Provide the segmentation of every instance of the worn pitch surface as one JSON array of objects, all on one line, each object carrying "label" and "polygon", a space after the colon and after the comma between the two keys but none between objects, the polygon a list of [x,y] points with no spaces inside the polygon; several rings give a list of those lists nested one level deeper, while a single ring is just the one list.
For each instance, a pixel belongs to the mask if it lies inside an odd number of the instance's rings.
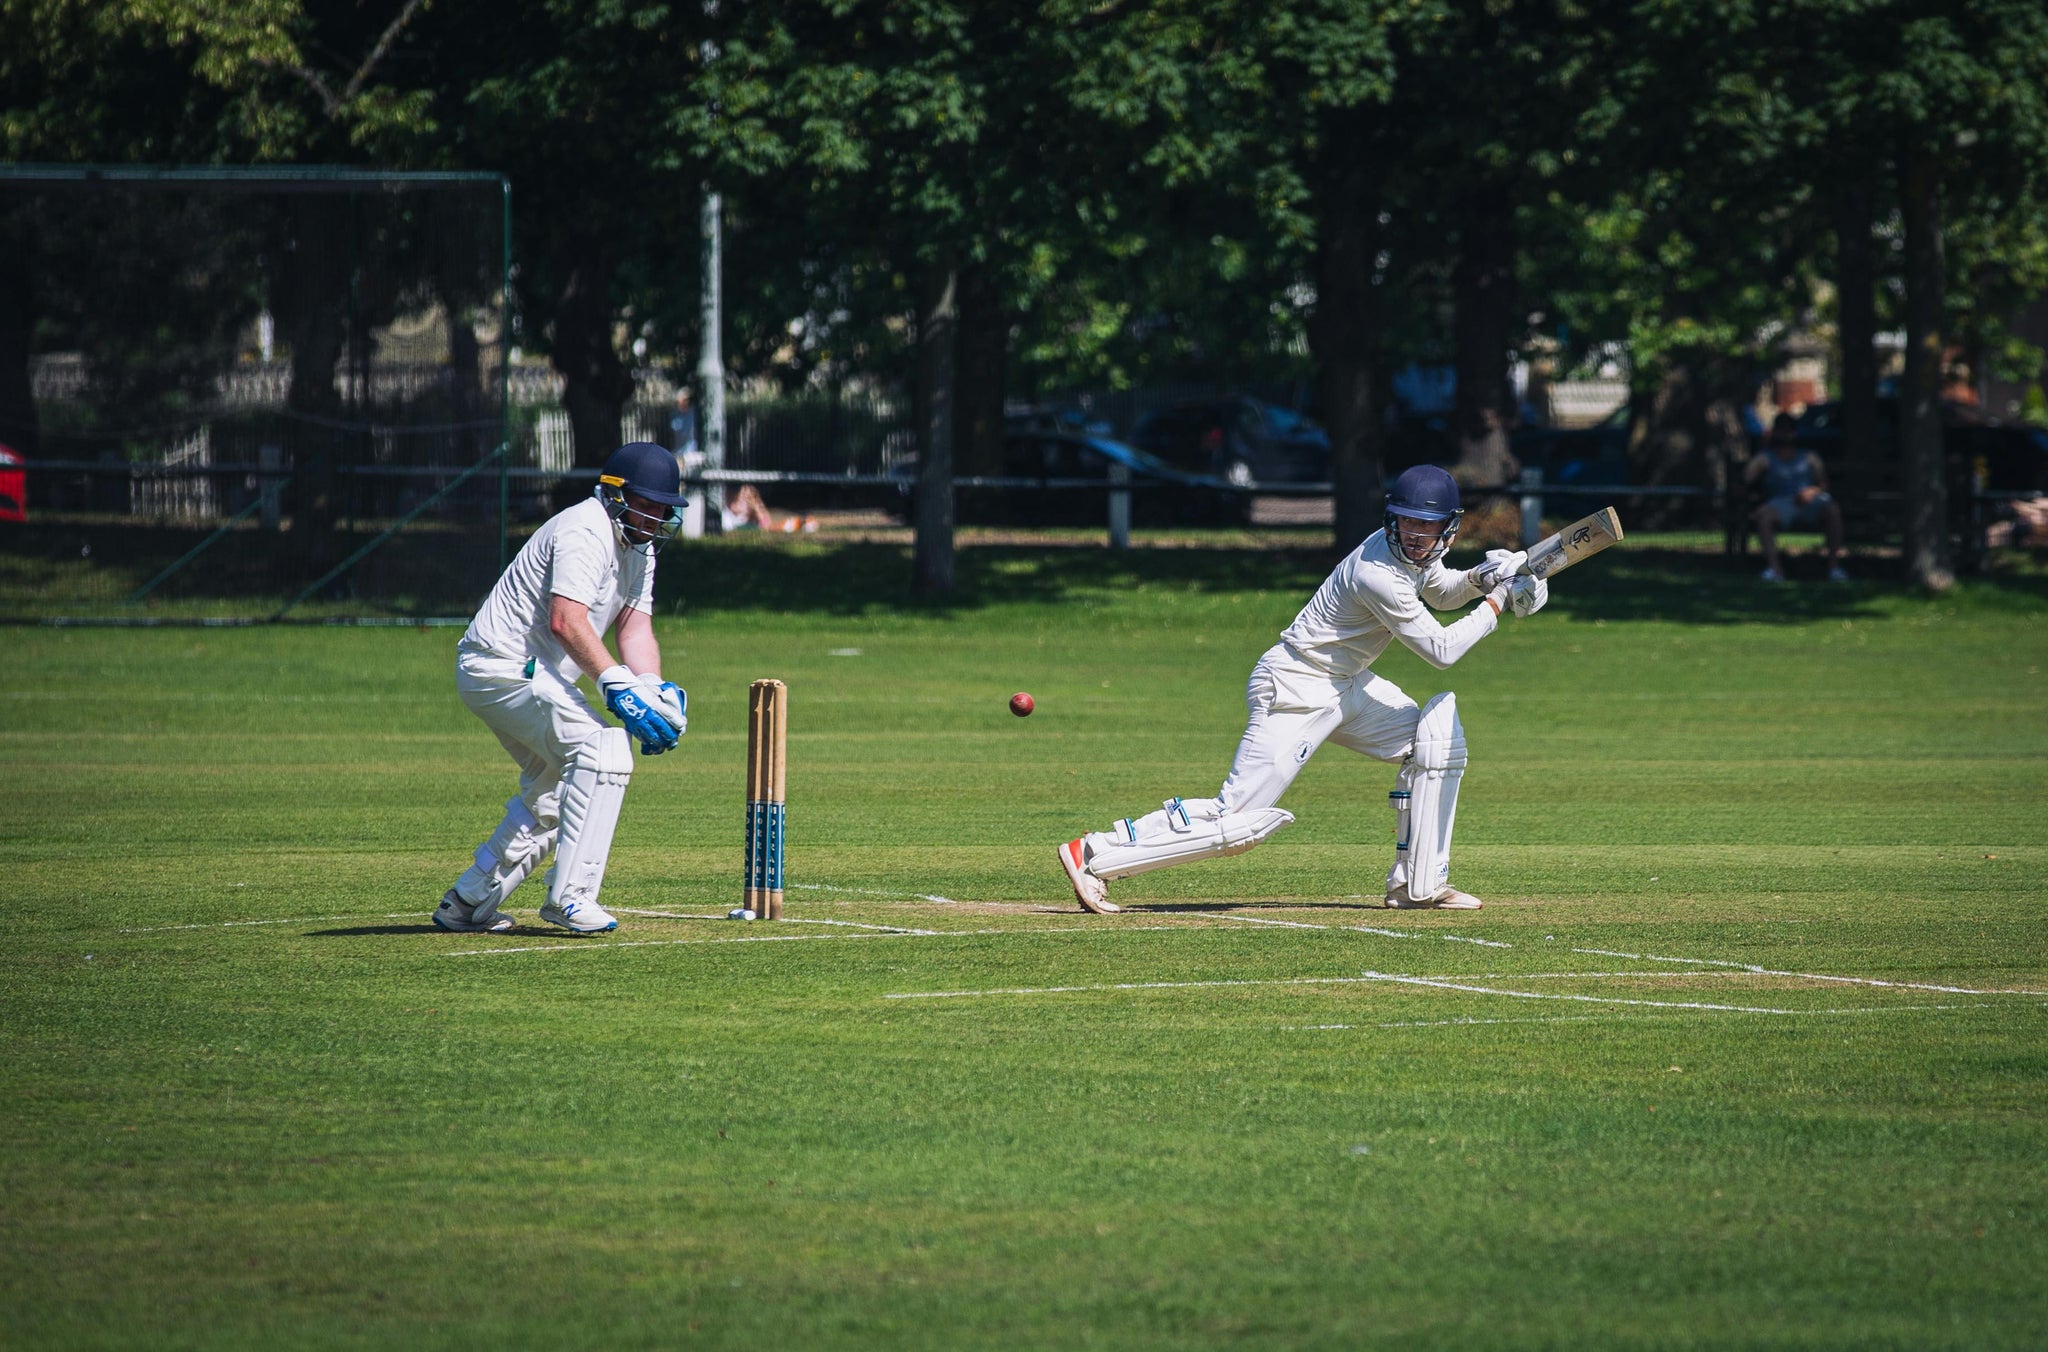
[{"label": "worn pitch surface", "polygon": [[[1388,857],[1390,770],[1325,749],[1287,800],[1300,821],[1253,854],[1121,883],[1122,917],[1085,917],[1070,903],[1052,846],[1168,794],[1213,792],[1239,727],[1244,671],[1317,578],[1312,559],[987,550],[968,557],[969,604],[937,613],[862,606],[844,579],[882,556],[718,545],[669,557],[690,608],[661,622],[671,668],[691,690],[692,729],[678,754],[639,763],[607,887],[622,929],[584,941],[525,925],[509,936],[442,935],[426,915],[509,790],[506,763],[449,689],[453,631],[13,632],[0,645],[0,747],[13,797],[0,840],[10,924],[1,974],[0,1331],[11,1346],[1029,1346],[2038,1345],[2048,1333],[2048,687],[2048,607],[2023,583],[1926,603],[1862,587],[1767,592],[1630,543],[1559,581],[1552,611],[1508,627],[1447,676],[1397,657],[1385,669],[1418,697],[1454,685],[1473,743],[1453,876],[1489,903],[1478,915],[1392,914],[1369,905]],[[790,683],[788,922],[736,923],[747,681],[772,674]],[[1029,720],[1006,711],[1015,689],[1039,697]]]}]

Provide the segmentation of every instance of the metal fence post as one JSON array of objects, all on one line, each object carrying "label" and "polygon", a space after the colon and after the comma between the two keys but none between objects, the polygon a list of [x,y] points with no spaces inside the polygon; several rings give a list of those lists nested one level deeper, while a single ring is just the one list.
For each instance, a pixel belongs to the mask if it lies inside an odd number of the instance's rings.
[{"label": "metal fence post", "polygon": [[268,532],[277,532],[281,526],[280,491],[279,473],[282,463],[282,448],[274,444],[265,444],[258,447],[260,518],[261,528]]},{"label": "metal fence post", "polygon": [[1543,489],[1543,473],[1540,468],[1524,467],[1520,480],[1521,547],[1526,550],[1542,540],[1542,517],[1544,508]]},{"label": "metal fence post", "polygon": [[[1110,548],[1118,550],[1128,549],[1129,545],[1131,510],[1131,495],[1128,488],[1111,489],[1108,495],[1108,526]],[[1113,460],[1108,467],[1108,479],[1113,484],[1128,484],[1131,478],[1129,466]]]}]

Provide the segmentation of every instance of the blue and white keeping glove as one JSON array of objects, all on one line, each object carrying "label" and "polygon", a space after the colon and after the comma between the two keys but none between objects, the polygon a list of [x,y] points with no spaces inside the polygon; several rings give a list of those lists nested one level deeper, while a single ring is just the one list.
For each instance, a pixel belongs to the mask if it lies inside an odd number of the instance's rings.
[{"label": "blue and white keeping glove", "polygon": [[687,733],[687,692],[671,682],[643,673],[637,677],[639,688],[650,704],[670,722],[679,737]]},{"label": "blue and white keeping glove", "polygon": [[607,708],[622,722],[629,734],[639,741],[643,755],[657,755],[676,746],[680,734],[663,712],[649,702],[639,683],[639,678],[624,665],[607,668],[598,680]]}]

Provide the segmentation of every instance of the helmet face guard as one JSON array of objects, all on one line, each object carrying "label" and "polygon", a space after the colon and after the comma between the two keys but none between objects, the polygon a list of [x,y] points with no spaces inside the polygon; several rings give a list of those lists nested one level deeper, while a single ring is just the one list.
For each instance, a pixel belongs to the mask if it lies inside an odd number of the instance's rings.
[{"label": "helmet face guard", "polygon": [[[622,480],[613,475],[602,475],[594,492],[605,508],[620,539],[629,547],[654,558],[675,536],[682,525],[680,506],[647,502],[644,498],[638,503],[628,498],[628,489]],[[648,507],[656,508],[661,514],[649,511]]]},{"label": "helmet face guard", "polygon": [[[1384,525],[1389,545],[1400,559],[1412,565],[1425,567],[1441,559],[1455,541],[1463,514],[1457,484],[1448,472],[1434,465],[1419,465],[1401,473],[1388,493]],[[1416,523],[1442,523],[1441,533],[1434,535],[1414,529]]]},{"label": "helmet face guard", "polygon": [[[1426,566],[1439,560],[1446,554],[1456,539],[1463,515],[1462,509],[1443,516],[1424,516],[1401,512],[1390,508],[1386,514],[1384,521],[1388,541],[1398,556],[1405,561],[1418,566]],[[1443,522],[1442,532],[1432,541],[1425,532],[1411,530],[1414,524]]]}]

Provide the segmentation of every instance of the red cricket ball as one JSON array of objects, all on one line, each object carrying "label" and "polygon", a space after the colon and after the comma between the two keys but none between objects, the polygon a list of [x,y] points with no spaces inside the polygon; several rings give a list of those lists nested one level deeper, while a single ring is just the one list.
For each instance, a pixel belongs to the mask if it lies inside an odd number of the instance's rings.
[{"label": "red cricket ball", "polygon": [[1017,692],[1010,697],[1009,706],[1012,713],[1019,717],[1029,716],[1035,708],[1035,702],[1032,696],[1026,692]]}]

